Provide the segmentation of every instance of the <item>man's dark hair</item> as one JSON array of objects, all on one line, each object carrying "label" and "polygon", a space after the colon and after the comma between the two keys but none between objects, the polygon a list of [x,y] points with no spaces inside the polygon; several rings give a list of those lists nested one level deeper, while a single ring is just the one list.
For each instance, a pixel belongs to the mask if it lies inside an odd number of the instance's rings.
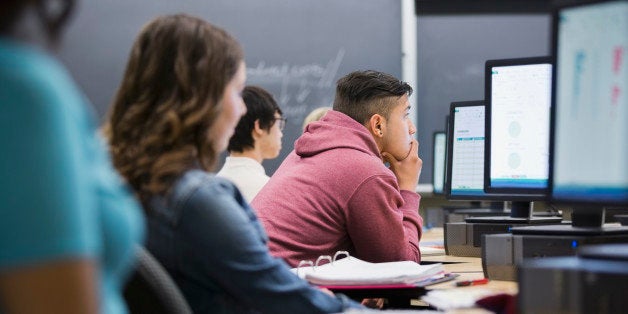
[{"label": "man's dark hair", "polygon": [[336,95],[333,106],[334,110],[344,113],[358,122],[364,124],[369,120],[372,115],[379,114],[387,118],[394,106],[395,102],[391,101],[391,98],[396,98],[406,95],[410,96],[413,90],[408,83],[399,80],[393,76],[385,73],[372,70],[351,72],[337,81]]},{"label": "man's dark hair", "polygon": [[228,151],[233,152],[243,152],[246,148],[250,149],[254,148],[254,140],[252,136],[252,132],[255,126],[255,121],[259,120],[260,128],[269,131],[276,122],[275,113],[283,114],[281,110],[274,99],[272,95],[262,88],[257,86],[246,86],[243,91],[242,96],[247,108],[247,112],[240,120],[236,128],[234,133],[229,142]]}]

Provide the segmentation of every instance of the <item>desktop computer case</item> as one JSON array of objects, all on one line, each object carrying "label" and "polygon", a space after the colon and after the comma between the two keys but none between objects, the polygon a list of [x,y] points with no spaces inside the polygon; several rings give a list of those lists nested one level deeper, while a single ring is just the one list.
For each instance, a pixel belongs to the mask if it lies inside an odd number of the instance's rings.
[{"label": "desktop computer case", "polygon": [[527,261],[522,264],[518,273],[519,288],[518,305],[520,313],[564,313],[583,314],[596,313],[600,314],[623,313],[628,312],[628,262],[624,261],[593,259],[586,259],[575,256],[569,257],[558,257]]},{"label": "desktop computer case", "polygon": [[516,267],[521,264],[526,259],[537,259],[545,257],[572,256],[576,255],[578,247],[584,245],[588,245],[612,243],[628,243],[628,238],[624,235],[585,236],[573,235],[520,235],[507,233],[505,234],[495,234],[485,235],[482,241],[482,264],[485,277],[495,280],[501,280],[512,281],[516,280]]},{"label": "desktop computer case", "polygon": [[482,255],[481,247],[482,243],[482,236],[486,234],[491,234],[508,232],[508,231],[513,225],[496,223],[477,223],[454,222],[450,223],[445,223],[444,232],[444,242],[447,255],[466,257],[481,257]]}]

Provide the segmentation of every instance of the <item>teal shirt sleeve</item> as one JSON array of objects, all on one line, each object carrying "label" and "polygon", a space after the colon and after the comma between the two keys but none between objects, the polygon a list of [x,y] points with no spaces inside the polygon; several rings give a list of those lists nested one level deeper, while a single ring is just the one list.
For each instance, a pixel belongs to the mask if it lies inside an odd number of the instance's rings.
[{"label": "teal shirt sleeve", "polygon": [[0,270],[7,267],[63,258],[93,256],[97,254],[99,239],[98,212],[89,209],[94,202],[88,177],[84,173],[90,171],[81,145],[85,130],[81,109],[84,99],[58,64],[35,54],[30,56],[0,49],[0,146],[2,150],[0,154]]}]

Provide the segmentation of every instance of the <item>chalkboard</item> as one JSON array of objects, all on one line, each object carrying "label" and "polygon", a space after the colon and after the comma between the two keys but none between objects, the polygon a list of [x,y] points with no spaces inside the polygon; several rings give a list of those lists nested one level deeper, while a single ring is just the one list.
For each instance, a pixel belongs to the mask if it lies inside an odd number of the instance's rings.
[{"label": "chalkboard", "polygon": [[77,14],[69,28],[60,50],[60,56],[94,105],[101,122],[121,79],[131,45],[141,26],[157,15],[183,12],[201,17],[224,28],[238,39],[244,48],[247,65],[247,84],[260,85],[274,95],[288,120],[284,133],[282,152],[278,158],[263,163],[270,176],[293,147],[293,143],[302,131],[301,125],[305,116],[314,108],[332,105],[337,79],[353,70],[376,69],[401,78],[401,1],[358,0],[178,0],[88,0],[79,2]]},{"label": "chalkboard", "polygon": [[419,15],[417,21],[417,57],[418,74],[416,95],[417,99],[417,137],[421,144],[419,154],[424,160],[420,182],[425,183],[432,182],[433,131],[445,131],[445,122],[451,101],[484,100],[484,64],[486,60],[550,55],[551,16],[547,14],[500,14],[498,15]]}]

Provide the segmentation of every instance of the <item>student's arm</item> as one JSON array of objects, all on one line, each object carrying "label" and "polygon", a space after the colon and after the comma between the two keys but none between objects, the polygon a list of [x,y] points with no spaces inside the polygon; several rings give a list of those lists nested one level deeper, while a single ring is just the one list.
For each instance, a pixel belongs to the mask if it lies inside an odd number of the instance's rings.
[{"label": "student's arm", "polygon": [[191,254],[180,257],[188,262],[181,270],[186,276],[198,279],[202,284],[211,286],[217,284],[229,294],[235,297],[239,303],[256,309],[261,312],[276,313],[330,313],[343,311],[347,306],[359,306],[330,295],[312,286],[292,273],[285,262],[271,255],[264,241],[266,237],[261,224],[249,206],[244,202],[236,201],[236,188],[231,184],[224,180],[222,183],[203,186],[191,195],[184,208],[178,228],[185,233],[180,243],[187,243],[188,247],[181,247],[181,254]]},{"label": "student's arm", "polygon": [[411,147],[406,157],[402,160],[398,160],[390,154],[384,151],[382,155],[389,164],[390,165],[390,169],[395,175],[399,185],[399,189],[415,192],[417,186],[422,168],[422,161],[418,155],[418,142],[414,138],[411,143]]},{"label": "student's arm", "polygon": [[347,229],[356,251],[357,257],[373,262],[381,262],[407,260],[420,262],[419,241],[422,224],[422,220],[418,213],[420,197],[417,193],[406,190],[399,191],[394,177],[390,175],[377,175],[365,180],[351,197],[347,211]]},{"label": "student's arm", "polygon": [[0,303],[2,307],[3,313],[19,313],[23,314],[50,313],[65,313],[69,314],[98,313],[98,298],[95,291],[97,274],[95,264],[87,260],[67,260],[47,263],[35,266],[21,267],[0,273]]},{"label": "student's arm", "polygon": [[17,76],[12,80],[3,81],[0,91],[4,111],[0,116],[0,142],[3,152],[0,156],[0,249],[0,307],[16,313],[92,313],[98,310],[98,278],[95,259],[100,249],[100,237],[94,187],[87,181],[91,170],[87,167],[83,153],[85,133],[80,126],[83,117],[78,106],[83,105],[82,100],[74,91],[64,75],[60,75],[57,68],[46,63],[39,63],[35,69],[27,67],[21,68],[26,77]]}]

